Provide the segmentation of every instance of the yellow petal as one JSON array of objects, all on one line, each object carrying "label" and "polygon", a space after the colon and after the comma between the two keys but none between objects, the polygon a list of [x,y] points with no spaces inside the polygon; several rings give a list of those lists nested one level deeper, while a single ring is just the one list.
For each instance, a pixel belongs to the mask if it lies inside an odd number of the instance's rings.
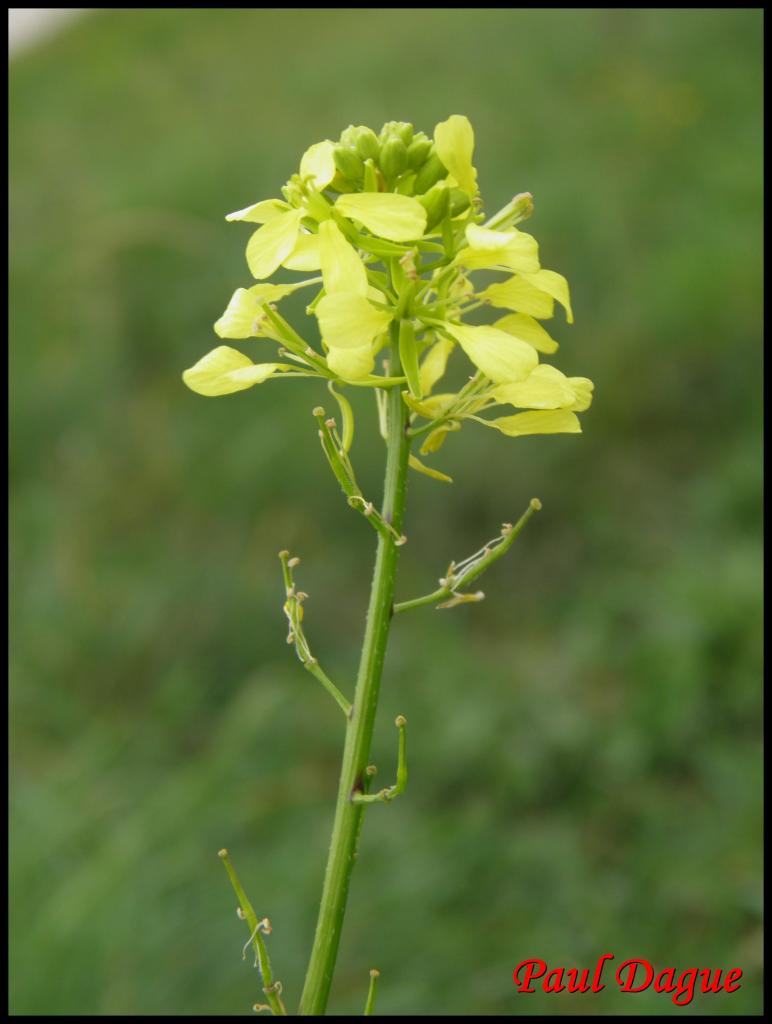
[{"label": "yellow petal", "polygon": [[503,282],[493,284],[480,293],[480,297],[489,301],[493,306],[507,308],[543,319],[552,317],[554,309],[554,301],[552,297],[541,289],[534,286],[522,276],[516,275]]},{"label": "yellow petal", "polygon": [[526,281],[541,291],[547,294],[561,303],[565,309],[568,323],[574,322],[570,301],[569,288],[566,278],[558,273],[550,270],[541,269],[534,273],[524,273],[523,276]]},{"label": "yellow petal", "polygon": [[471,269],[492,269],[498,267],[520,272],[535,272],[539,270],[538,244],[533,236],[517,230],[501,232],[470,224],[466,232],[468,245],[458,253],[455,263]]},{"label": "yellow petal", "polygon": [[453,115],[445,121],[436,125],[434,133],[434,141],[438,156],[458,186],[471,196],[477,192],[477,173],[472,163],[472,157],[474,149],[474,131],[467,117],[460,115]]},{"label": "yellow petal", "polygon": [[445,338],[441,338],[428,350],[421,363],[419,373],[421,385],[424,394],[428,395],[436,383],[444,376],[449,356],[455,346],[453,342]]},{"label": "yellow petal", "polygon": [[445,328],[462,347],[471,361],[488,377],[496,383],[506,383],[524,379],[538,363],[538,357],[534,348],[526,343],[506,333],[490,326],[474,326],[445,323]]},{"label": "yellow petal", "polygon": [[302,233],[298,233],[296,244],[289,256],[281,263],[287,269],[307,272],[321,269],[319,238],[318,234]]},{"label": "yellow petal", "polygon": [[276,337],[272,332],[272,325],[266,316],[258,297],[252,294],[250,289],[239,288],[233,294],[226,310],[214,325],[215,332],[220,338],[241,339],[252,337]]},{"label": "yellow petal", "polygon": [[515,313],[507,315],[495,322],[494,326],[511,334],[532,345],[537,351],[547,354],[555,353],[559,346],[539,323],[531,317],[523,313]]},{"label": "yellow petal", "polygon": [[371,344],[369,344],[353,348],[343,348],[335,347],[330,349],[327,355],[327,364],[332,371],[344,380],[357,381],[366,378],[374,370],[375,362]]},{"label": "yellow petal", "polygon": [[266,223],[286,212],[290,209],[289,205],[279,200],[269,199],[251,205],[241,210],[228,214],[225,219],[229,221],[245,221],[259,223]]},{"label": "yellow petal", "polygon": [[423,206],[414,198],[394,193],[353,193],[340,196],[335,205],[335,209],[346,217],[356,220],[374,235],[396,242],[402,242],[421,238],[426,226],[426,212]]},{"label": "yellow petal", "polygon": [[366,270],[364,264],[354,248],[346,239],[334,221],[328,219],[319,224],[319,247],[321,267],[324,286],[327,295],[345,292],[366,296],[368,292],[368,283]]},{"label": "yellow petal", "polygon": [[409,466],[422,474],[438,481],[452,483],[453,478],[437,470],[427,466],[423,463],[415,456],[411,454],[409,457]]},{"label": "yellow petal", "polygon": [[515,415],[487,421],[487,425],[494,427],[509,436],[522,436],[532,434],[571,433],[581,433],[581,425],[574,412],[564,409],[549,411],[537,411],[520,413]]},{"label": "yellow petal", "polygon": [[434,453],[440,449],[444,443],[449,433],[457,431],[461,429],[461,423],[456,420],[451,420],[431,431],[423,442],[420,448],[420,454],[425,455]]},{"label": "yellow petal", "polygon": [[215,332],[222,338],[241,339],[252,337],[267,337],[276,340],[281,340],[263,309],[264,303],[274,303],[297,290],[308,285],[307,281],[284,285],[276,285],[268,283],[261,283],[246,289],[240,288],[235,291],[224,313],[214,325]]},{"label": "yellow petal", "polygon": [[572,377],[567,379],[574,392],[575,396],[575,402],[571,407],[573,411],[579,412],[584,411],[591,405],[593,394],[594,386],[593,382],[589,379],[581,377]]},{"label": "yellow petal", "polygon": [[504,231],[493,230],[470,222],[467,226],[465,233],[468,247],[480,251],[504,249],[522,233],[516,230]]},{"label": "yellow petal", "polygon": [[293,369],[289,365],[274,363],[254,364],[249,358],[238,351],[227,346],[219,346],[207,354],[192,367],[183,372],[182,378],[185,384],[196,393],[209,397],[218,396],[244,390],[264,381],[277,372]]},{"label": "yellow petal", "polygon": [[312,187],[320,191],[330,183],[335,175],[336,171],[333,155],[334,144],[327,140],[313,145],[304,153],[300,163],[300,177],[309,178]]},{"label": "yellow petal", "polygon": [[376,337],[385,331],[392,318],[390,313],[378,310],[360,295],[345,293],[338,293],[333,295],[325,295],[318,304],[315,311],[319,323],[323,341],[331,349],[337,348],[352,349],[369,346]]},{"label": "yellow petal", "polygon": [[303,210],[292,210],[266,223],[253,234],[248,243],[246,253],[249,268],[254,277],[258,279],[269,277],[292,252],[296,245],[300,223],[303,214]]},{"label": "yellow petal", "polygon": [[520,408],[529,409],[554,409],[573,408],[576,400],[576,394],[567,377],[554,367],[544,364],[536,367],[524,381],[502,385],[493,390],[493,397],[500,403],[508,403]]}]

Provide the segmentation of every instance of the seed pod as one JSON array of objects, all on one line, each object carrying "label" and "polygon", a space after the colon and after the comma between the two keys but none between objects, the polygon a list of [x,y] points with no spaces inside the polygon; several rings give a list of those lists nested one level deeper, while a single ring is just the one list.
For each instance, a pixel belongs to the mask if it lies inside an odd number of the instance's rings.
[{"label": "seed pod", "polygon": [[360,157],[364,160],[369,158],[377,161],[379,156],[380,148],[378,139],[373,130],[366,126],[360,126],[355,129],[355,138],[354,145]]},{"label": "seed pod", "polygon": [[422,396],[416,339],[414,329],[410,320],[404,319],[400,322],[399,337],[399,351],[401,365],[407,379],[410,393],[419,400]]},{"label": "seed pod", "polygon": [[426,192],[435,184],[448,174],[447,169],[445,168],[436,152],[432,151],[424,163],[417,175],[415,185],[415,190],[416,194],[421,194]]},{"label": "seed pod", "polygon": [[443,185],[436,185],[432,189],[425,194],[418,197],[419,201],[424,207],[427,213],[427,220],[426,231],[432,230],[445,216],[449,208],[450,190]]},{"label": "seed pod", "polygon": [[430,139],[416,135],[407,150],[408,166],[413,170],[418,170],[424,163],[432,147],[432,143]]},{"label": "seed pod", "polygon": [[390,135],[381,146],[379,162],[382,171],[387,179],[392,180],[405,171],[407,167],[407,150],[402,140],[396,135]]},{"label": "seed pod", "polygon": [[453,217],[457,216],[466,210],[470,205],[470,197],[464,190],[457,188],[450,189],[450,210]]},{"label": "seed pod", "polygon": [[357,181],[362,177],[363,171],[363,162],[356,150],[346,145],[338,144],[334,148],[333,153],[335,164],[337,168],[343,176],[353,181]]}]

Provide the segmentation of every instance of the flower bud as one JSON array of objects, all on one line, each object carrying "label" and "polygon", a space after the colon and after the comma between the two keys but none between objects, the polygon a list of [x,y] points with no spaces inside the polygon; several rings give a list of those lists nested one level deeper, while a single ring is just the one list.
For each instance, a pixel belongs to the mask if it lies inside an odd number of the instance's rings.
[{"label": "flower bud", "polygon": [[349,146],[339,143],[334,148],[333,153],[335,164],[337,168],[343,176],[353,181],[357,181],[362,177],[363,171],[363,162],[356,150]]},{"label": "flower bud", "polygon": [[380,148],[378,139],[373,130],[366,126],[358,126],[354,132],[354,139],[353,144],[361,158],[365,160],[369,158],[377,161],[379,156]]},{"label": "flower bud", "polygon": [[379,162],[381,170],[387,179],[392,180],[402,173],[407,167],[407,150],[403,140],[396,135],[390,135],[381,146]]},{"label": "flower bud", "polygon": [[450,206],[451,214],[454,218],[470,207],[470,197],[464,190],[457,188],[450,189]]},{"label": "flower bud", "polygon": [[426,231],[432,230],[445,216],[449,208],[450,190],[443,185],[436,185],[423,195],[417,196],[427,213],[427,220]]},{"label": "flower bud", "polygon": [[531,216],[534,208],[533,197],[531,193],[525,192],[517,195],[486,222],[485,227],[501,230],[515,225]]},{"label": "flower bud", "polygon": [[434,150],[432,151],[417,174],[415,185],[415,191],[416,195],[424,193],[448,174],[447,170]]},{"label": "flower bud", "polygon": [[391,135],[396,135],[403,142],[406,147],[410,145],[413,137],[413,128],[412,124],[401,122],[390,121],[385,123],[380,134],[380,139],[382,143]]},{"label": "flower bud", "polygon": [[350,124],[343,132],[342,130],[339,141],[342,145],[355,148],[356,144],[356,138],[357,128]]},{"label": "flower bud", "polygon": [[406,147],[409,146],[413,138],[413,124],[402,122],[396,122],[392,132],[399,137]]},{"label": "flower bud", "polygon": [[408,166],[413,170],[418,170],[424,163],[432,148],[432,141],[426,137],[423,133],[419,133],[414,138],[407,150]]}]

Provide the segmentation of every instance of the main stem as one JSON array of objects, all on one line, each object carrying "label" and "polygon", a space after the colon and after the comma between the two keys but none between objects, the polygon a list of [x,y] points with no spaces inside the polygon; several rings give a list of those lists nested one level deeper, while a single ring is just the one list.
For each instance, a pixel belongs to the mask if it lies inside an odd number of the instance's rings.
[{"label": "main stem", "polygon": [[[384,660],[393,610],[393,600],[398,551],[392,536],[379,534],[378,544],[362,651],[351,716],[348,722],[334,822],[316,931],[299,1010],[299,1015],[324,1015],[337,955],[350,882],[365,805],[352,803],[352,793],[364,791]],[[408,410],[402,398],[400,387],[390,387],[388,397],[387,454],[382,516],[395,528],[397,538],[402,531],[410,441],[407,436]],[[392,344],[392,376],[400,373],[397,344]]]}]

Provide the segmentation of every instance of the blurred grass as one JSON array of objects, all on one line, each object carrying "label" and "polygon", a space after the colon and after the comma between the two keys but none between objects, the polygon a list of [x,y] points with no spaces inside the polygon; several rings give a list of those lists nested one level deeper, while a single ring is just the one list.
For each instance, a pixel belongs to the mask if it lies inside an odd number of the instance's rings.
[{"label": "blurred grass", "polygon": [[[257,977],[238,957],[244,935],[216,850],[226,844],[257,909],[274,921],[271,950],[290,1005],[296,1005],[315,920],[342,740],[338,713],[284,647],[278,549],[301,553],[309,635],[333,676],[352,677],[374,542],[368,527],[345,507],[319,457],[310,409],[321,397],[312,384],[274,385],[212,403],[186,392],[178,375],[214,343],[211,327],[234,287],[246,281],[243,229],[223,223],[224,212],[276,193],[308,144],[354,124],[405,118],[428,130],[451,112],[466,112],[476,128],[481,189],[490,212],[524,188],[537,197],[532,224],[545,262],[570,278],[578,323],[569,330],[556,321],[562,369],[594,378],[598,395],[582,436],[512,440],[469,429],[451,439],[438,462],[457,479],[453,487],[412,479],[400,595],[427,590],[451,558],[465,555],[538,495],[546,508],[486,580],[484,605],[408,616],[394,628],[375,755],[386,776],[393,770],[395,712],[411,720],[410,794],[368,816],[333,994],[335,1012],[361,1013],[370,965],[381,968],[380,1013],[760,1012],[761,379],[761,12],[750,10],[650,11],[143,9],[96,13],[11,65],[11,370],[12,690],[11,1007],[14,1013],[244,1013],[259,995]],[[516,996],[510,972],[523,957],[585,967],[606,951],[663,965],[744,967],[743,988],[676,1011],[666,995]],[[382,456],[366,396],[356,395],[362,420],[353,452],[367,493],[377,496]]]}]

